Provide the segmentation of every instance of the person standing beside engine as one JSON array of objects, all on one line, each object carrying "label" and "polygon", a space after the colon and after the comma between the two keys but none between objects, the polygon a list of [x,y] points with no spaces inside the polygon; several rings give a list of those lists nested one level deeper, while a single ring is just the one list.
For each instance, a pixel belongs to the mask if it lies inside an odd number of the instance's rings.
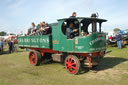
[{"label": "person standing beside engine", "polygon": [[122,36],[119,34],[116,35],[117,44],[118,48],[120,48],[121,50],[122,46]]}]

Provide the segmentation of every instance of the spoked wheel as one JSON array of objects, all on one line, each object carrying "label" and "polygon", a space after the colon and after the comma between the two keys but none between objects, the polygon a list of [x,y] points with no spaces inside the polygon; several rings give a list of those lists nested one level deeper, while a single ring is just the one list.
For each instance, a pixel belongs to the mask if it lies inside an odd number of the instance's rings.
[{"label": "spoked wheel", "polygon": [[29,55],[29,59],[30,63],[31,64],[35,66],[36,66],[40,65],[41,61],[41,56],[40,52],[36,51],[30,51]]},{"label": "spoked wheel", "polygon": [[80,63],[79,59],[75,56],[74,55],[70,55],[68,56],[67,56],[65,60],[65,64],[67,71],[71,74],[77,74],[79,71],[80,67]]}]

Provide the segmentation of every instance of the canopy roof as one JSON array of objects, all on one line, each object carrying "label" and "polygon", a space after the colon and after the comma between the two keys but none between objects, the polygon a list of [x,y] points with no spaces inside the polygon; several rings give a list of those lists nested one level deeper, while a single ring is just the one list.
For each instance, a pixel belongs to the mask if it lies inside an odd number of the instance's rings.
[{"label": "canopy roof", "polygon": [[94,21],[99,22],[106,22],[108,20],[97,18],[93,18],[89,17],[91,18],[87,17],[70,17],[68,18],[58,19],[58,21],[64,20],[68,20],[72,19],[70,20],[75,19],[82,20],[90,22]]}]

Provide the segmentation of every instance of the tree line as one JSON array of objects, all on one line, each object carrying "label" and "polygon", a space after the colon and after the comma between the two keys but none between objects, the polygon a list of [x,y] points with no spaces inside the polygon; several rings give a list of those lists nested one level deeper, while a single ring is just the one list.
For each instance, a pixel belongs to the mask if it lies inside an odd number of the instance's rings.
[{"label": "tree line", "polygon": [[[6,33],[8,32],[2,31],[0,32],[0,36],[4,36],[8,34]],[[10,35],[16,35],[14,33],[10,33]]]}]

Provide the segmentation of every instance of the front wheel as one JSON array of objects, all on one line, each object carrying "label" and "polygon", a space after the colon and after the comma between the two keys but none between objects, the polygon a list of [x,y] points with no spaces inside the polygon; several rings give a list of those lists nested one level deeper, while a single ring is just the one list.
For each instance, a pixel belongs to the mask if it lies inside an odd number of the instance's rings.
[{"label": "front wheel", "polygon": [[65,60],[65,66],[67,70],[70,74],[78,74],[80,67],[80,62],[78,58],[76,56],[72,55],[68,55]]}]

